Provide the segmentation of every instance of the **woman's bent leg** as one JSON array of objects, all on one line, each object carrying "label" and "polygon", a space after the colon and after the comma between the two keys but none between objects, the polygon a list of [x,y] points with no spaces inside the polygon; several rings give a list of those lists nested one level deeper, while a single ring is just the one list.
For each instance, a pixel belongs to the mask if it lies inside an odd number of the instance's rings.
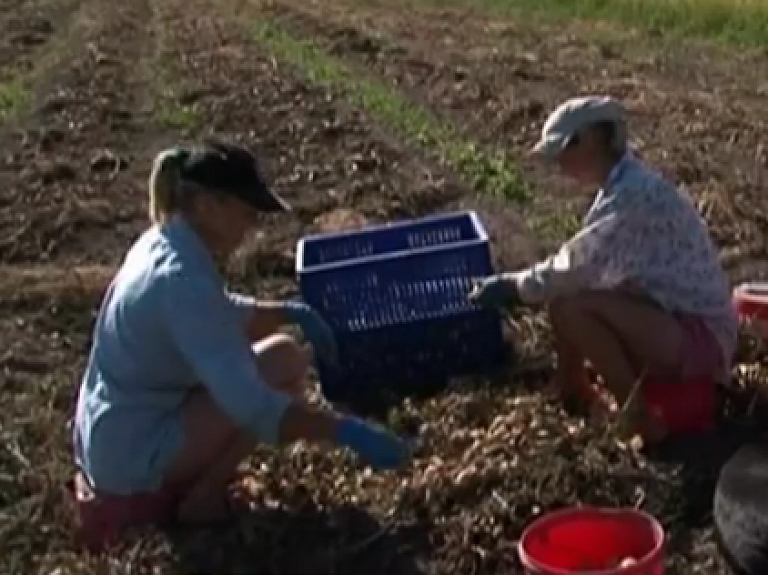
[{"label": "woman's bent leg", "polygon": [[[565,337],[577,347],[592,364],[621,406],[626,402],[639,379],[647,373],[668,373],[672,377],[678,377],[681,372],[682,351],[685,338],[685,331],[678,318],[655,305],[636,296],[617,291],[581,293],[558,302],[558,312]],[[648,419],[642,399],[638,394],[634,403],[636,420]],[[647,439],[653,440],[662,438],[663,429],[647,431]]]},{"label": "woman's bent leg", "polygon": [[[182,410],[182,424],[184,435],[184,446],[167,471],[165,481],[169,484],[186,484],[191,486],[179,508],[178,516],[181,521],[189,522],[208,521],[229,513],[227,494],[227,489],[235,475],[239,464],[253,451],[258,440],[241,428],[222,411],[205,389],[201,387],[192,393]],[[306,372],[309,366],[310,356],[308,351],[300,346],[289,336],[278,334],[261,341],[254,345],[255,360],[264,381],[273,388],[283,390],[299,400],[303,398]]]},{"label": "woman's bent leg", "polygon": [[562,399],[567,410],[579,413],[588,413],[599,398],[593,390],[587,369],[584,355],[571,339],[571,331],[567,322],[568,317],[561,314],[561,305],[557,302],[549,307],[549,317],[552,328],[556,358],[555,387]]}]

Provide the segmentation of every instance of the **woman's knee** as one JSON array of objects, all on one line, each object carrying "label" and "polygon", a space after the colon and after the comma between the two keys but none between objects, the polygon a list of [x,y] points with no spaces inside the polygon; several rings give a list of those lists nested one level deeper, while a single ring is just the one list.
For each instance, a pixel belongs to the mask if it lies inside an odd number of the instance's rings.
[{"label": "woman's knee", "polygon": [[564,328],[572,324],[574,320],[584,312],[585,307],[583,294],[573,294],[575,295],[562,296],[555,299],[549,304],[548,310],[551,321],[556,328]]},{"label": "woman's knee", "polygon": [[582,322],[585,315],[599,315],[606,310],[612,310],[627,300],[632,301],[631,297],[620,292],[609,290],[584,290],[565,296],[561,296],[550,303],[549,310],[550,315],[555,322],[570,324],[574,322]]},{"label": "woman's knee", "polygon": [[285,389],[293,393],[298,385],[306,378],[311,361],[311,353],[308,348],[302,346],[293,338],[285,334],[275,334],[257,342],[253,347],[257,366],[262,377],[269,386],[278,389]]},{"label": "woman's knee", "polygon": [[243,432],[236,422],[224,412],[205,388],[199,387],[191,392],[181,409],[181,425],[183,441],[180,451],[174,457],[164,475],[165,481],[171,483],[188,483],[193,480],[208,467],[215,458]]}]

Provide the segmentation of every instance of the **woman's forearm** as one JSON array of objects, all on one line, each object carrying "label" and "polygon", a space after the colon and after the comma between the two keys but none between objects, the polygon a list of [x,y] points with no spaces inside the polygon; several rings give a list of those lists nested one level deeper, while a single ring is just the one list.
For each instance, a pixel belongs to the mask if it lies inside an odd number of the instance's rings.
[{"label": "woman's forearm", "polygon": [[246,330],[249,340],[254,343],[272,335],[288,322],[281,302],[271,302],[255,301],[250,308],[250,314],[246,326]]},{"label": "woman's forearm", "polygon": [[585,278],[583,270],[570,267],[569,254],[561,252],[524,270],[510,274],[517,287],[521,300],[527,304],[543,304],[559,297],[574,293],[589,286],[589,282]]},{"label": "woman's forearm", "polygon": [[289,443],[299,440],[307,440],[313,442],[336,442],[337,429],[341,419],[338,415],[332,412],[319,410],[298,402],[293,402],[284,413],[280,426],[279,437],[281,443]]}]

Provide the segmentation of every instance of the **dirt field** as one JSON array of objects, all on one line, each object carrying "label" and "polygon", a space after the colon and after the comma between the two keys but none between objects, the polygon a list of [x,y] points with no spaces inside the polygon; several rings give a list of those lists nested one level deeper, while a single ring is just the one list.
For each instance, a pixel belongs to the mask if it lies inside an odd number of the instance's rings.
[{"label": "dirt field", "polygon": [[632,110],[637,144],[642,153],[691,189],[711,224],[734,280],[767,272],[768,203],[763,192],[768,156],[762,142],[768,116],[768,56],[689,46],[668,47],[660,40],[575,24],[560,28],[450,10],[421,9],[407,14],[382,2],[350,10],[342,0],[318,2],[242,0],[224,5],[210,1],[0,0],[0,465],[0,573],[121,573],[520,573],[514,545],[523,527],[542,511],[575,502],[639,506],[661,517],[670,535],[669,573],[729,573],[715,545],[709,512],[718,463],[732,449],[731,435],[706,441],[707,457],[686,445],[687,465],[681,467],[678,451],[648,460],[607,434],[567,417],[528,382],[510,375],[489,388],[474,382],[428,401],[406,406],[392,417],[397,425],[420,426],[424,446],[412,470],[399,476],[366,473],[348,456],[300,446],[253,454],[251,483],[256,512],[230,528],[167,534],[138,534],[109,556],[90,558],[73,551],[62,484],[72,472],[66,422],[89,345],[91,323],[102,285],[146,222],[146,182],[152,156],[170,143],[213,133],[240,139],[260,152],[277,189],[297,208],[294,218],[269,219],[232,268],[234,285],[265,296],[294,295],[294,243],[303,234],[463,207],[478,208],[493,233],[498,265],[512,266],[531,259],[542,247],[523,219],[550,212],[568,215],[587,201],[520,159],[537,193],[530,207],[516,207],[482,197],[431,154],[402,141],[388,128],[348,104],[337,92],[312,83],[302,71],[277,60],[256,42],[250,23],[269,18],[400,91],[455,125],[467,140],[507,147],[518,158],[533,140],[548,108],[576,92],[603,91],[624,97]]}]

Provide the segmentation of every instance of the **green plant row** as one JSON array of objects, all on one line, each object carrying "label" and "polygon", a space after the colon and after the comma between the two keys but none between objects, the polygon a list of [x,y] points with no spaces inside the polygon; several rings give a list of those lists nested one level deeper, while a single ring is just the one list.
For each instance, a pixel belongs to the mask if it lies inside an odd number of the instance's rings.
[{"label": "green plant row", "polygon": [[518,168],[509,156],[503,151],[487,151],[475,143],[467,141],[448,123],[440,119],[428,110],[414,103],[394,89],[378,81],[363,77],[350,66],[326,53],[309,41],[295,38],[275,21],[264,20],[254,24],[254,33],[258,42],[277,58],[301,69],[312,81],[338,91],[378,121],[387,126],[405,140],[419,145],[430,152],[436,152],[479,192],[488,193],[522,203],[529,199],[530,192]]},{"label": "green plant row", "polygon": [[30,94],[26,79],[21,74],[11,77],[10,79],[0,83],[0,123],[14,115],[22,111],[29,101]]},{"label": "green plant row", "polygon": [[[514,12],[526,15],[569,19],[594,20],[610,22],[639,29],[655,31],[672,36],[694,38],[735,46],[768,49],[768,1],[764,0],[394,0],[403,4],[422,4],[470,6],[503,12]],[[360,3],[373,3],[381,0],[354,0]]]}]

